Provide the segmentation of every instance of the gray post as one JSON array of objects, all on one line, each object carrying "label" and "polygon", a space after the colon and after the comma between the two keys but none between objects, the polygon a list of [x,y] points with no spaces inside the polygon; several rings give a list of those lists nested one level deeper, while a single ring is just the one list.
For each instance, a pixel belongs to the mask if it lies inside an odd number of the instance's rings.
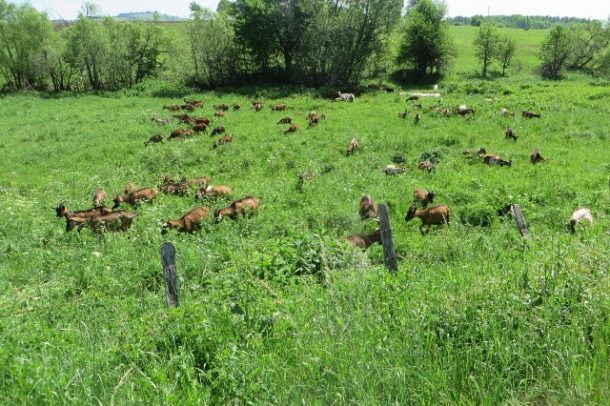
[{"label": "gray post", "polygon": [[179,307],[179,281],[176,270],[175,254],[175,249],[172,243],[168,242],[164,242],[161,248],[161,256],[165,286],[166,303],[168,307]]},{"label": "gray post", "polygon": [[517,225],[521,234],[524,238],[529,239],[530,237],[529,231],[525,223],[525,222],[520,206],[516,204],[512,204],[511,207],[511,213],[514,218]]},{"label": "gray post", "polygon": [[396,272],[398,270],[398,266],[396,257],[394,250],[388,208],[387,204],[382,204],[379,208],[379,212],[381,236],[383,249],[384,253],[385,264],[386,268],[392,272]]}]

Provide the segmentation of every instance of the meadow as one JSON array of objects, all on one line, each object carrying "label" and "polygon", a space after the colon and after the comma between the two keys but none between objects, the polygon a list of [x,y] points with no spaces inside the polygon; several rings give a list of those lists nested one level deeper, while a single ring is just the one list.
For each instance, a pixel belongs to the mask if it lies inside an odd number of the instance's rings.
[{"label": "meadow", "polygon": [[[490,82],[452,75],[441,83],[442,104],[454,108],[463,103],[476,109],[474,117],[443,117],[428,110],[436,100],[423,100],[422,120],[416,125],[411,117],[418,111],[401,94],[370,91],[358,96],[355,103],[338,103],[320,97],[315,90],[263,86],[217,92],[186,92],[167,98],[169,85],[155,81],[128,91],[98,95],[10,95],[0,98],[0,253],[0,403],[5,404],[331,404],[605,404],[610,396],[610,253],[610,94],[608,83],[579,76],[558,83],[536,80],[529,68]],[[65,220],[56,218],[53,208],[60,199],[71,209],[89,208],[92,190],[102,185],[113,197],[128,183],[156,187],[163,176],[211,176],[214,184],[231,185],[235,198],[253,194],[263,200],[259,214],[236,221],[207,222],[197,234],[160,233],[160,220],[179,217],[195,206],[194,190],[184,197],[162,195],[151,205],[142,205],[130,231],[122,233],[65,232]],[[212,123],[225,125],[235,142],[213,149],[209,135],[143,147],[151,134],[168,134],[178,123],[160,128],[149,117],[172,117],[160,107],[179,102],[182,97],[205,99],[206,106],[194,115],[213,117],[213,104],[241,102],[242,109]],[[347,235],[375,230],[376,223],[359,221],[357,204],[364,193],[389,204],[399,271],[393,276],[383,266],[382,248],[376,244],[364,253],[348,245]],[[452,211],[452,223],[421,236],[418,221],[403,221],[416,186],[432,189]],[[166,239],[175,244],[182,306],[166,309],[159,250]],[[533,238],[524,241],[511,218],[497,213],[507,202],[520,204]],[[463,155],[462,150],[482,148],[513,161],[512,168],[489,166]],[[573,210],[580,205],[590,207],[596,223],[570,234],[565,226]],[[405,159],[406,174],[387,177],[381,170],[398,156]],[[528,109],[542,113],[541,120],[499,116],[502,106],[517,112]],[[422,155],[435,154],[440,161],[430,174],[416,168]],[[476,67],[465,50],[456,62],[456,72],[472,72]],[[284,135],[287,126],[274,124],[286,115],[302,126],[296,134]],[[308,130],[305,117],[311,109],[325,114],[327,119]],[[352,157],[345,157],[345,147],[354,135],[362,146]],[[532,166],[528,155],[536,147],[549,162]],[[265,99],[265,109],[256,114],[249,104],[254,97]],[[509,124],[520,136],[516,142],[506,140],[503,133]],[[286,112],[271,112],[270,105],[287,102]],[[528,68],[535,65],[532,51],[521,59]],[[308,170],[313,176],[300,184],[298,175]],[[456,42],[468,43],[469,27]],[[217,209],[230,201],[205,203]],[[397,115],[406,108],[410,114],[405,121]]]}]

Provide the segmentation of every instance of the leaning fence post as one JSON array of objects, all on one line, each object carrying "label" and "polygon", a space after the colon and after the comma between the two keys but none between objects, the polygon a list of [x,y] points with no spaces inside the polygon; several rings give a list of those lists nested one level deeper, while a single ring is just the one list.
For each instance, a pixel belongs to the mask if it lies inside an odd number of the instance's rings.
[{"label": "leaning fence post", "polygon": [[384,254],[385,266],[392,272],[396,272],[398,268],[396,256],[394,252],[392,233],[389,216],[388,208],[387,204],[382,204],[379,211],[380,213],[380,226],[382,243]]},{"label": "leaning fence post", "polygon": [[175,249],[172,243],[168,242],[164,242],[161,248],[161,256],[165,286],[166,303],[168,307],[179,307],[179,282],[176,270],[175,254]]},{"label": "leaning fence post", "polygon": [[512,204],[511,207],[511,213],[514,218],[517,225],[521,234],[524,238],[529,239],[530,237],[529,231],[525,223],[525,222],[520,206],[516,204]]}]

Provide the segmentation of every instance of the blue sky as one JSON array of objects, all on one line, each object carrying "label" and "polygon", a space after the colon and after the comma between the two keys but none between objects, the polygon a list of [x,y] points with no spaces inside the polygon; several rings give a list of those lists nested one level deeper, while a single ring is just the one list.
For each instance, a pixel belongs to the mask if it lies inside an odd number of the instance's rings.
[{"label": "blue sky", "polygon": [[[462,15],[487,14],[488,8],[491,14],[513,14],[536,15],[571,16],[586,18],[607,19],[610,15],[610,0],[585,0],[579,1],[559,0],[447,0],[450,16]],[[96,0],[91,1],[100,6],[103,15],[115,15],[123,12],[138,11],[158,11],[166,14],[186,17],[189,13],[188,7],[191,0]],[[35,7],[48,13],[51,19],[59,18],[74,19],[83,5],[81,0],[8,0],[17,3],[29,2]],[[215,9],[219,0],[199,0],[198,3],[205,7]]]}]

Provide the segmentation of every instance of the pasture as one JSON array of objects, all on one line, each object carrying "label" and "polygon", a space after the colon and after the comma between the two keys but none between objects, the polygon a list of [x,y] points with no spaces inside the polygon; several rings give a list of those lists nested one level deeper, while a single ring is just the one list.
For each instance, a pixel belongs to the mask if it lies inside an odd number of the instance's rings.
[{"label": "pasture", "polygon": [[[465,104],[476,109],[474,117],[444,117],[429,111],[436,100],[422,100],[421,112],[401,94],[373,92],[358,96],[355,103],[338,103],[309,92],[294,93],[268,88],[240,92],[184,94],[206,102],[191,115],[211,117],[213,126],[224,124],[234,143],[212,148],[215,139],[204,133],[187,140],[143,146],[148,137],[182,127],[175,119],[164,128],[149,119],[171,117],[161,106],[180,102],[180,98],[152,97],[152,93],[69,96],[54,98],[24,94],[0,98],[0,286],[0,403],[186,404],[473,403],[601,404],[608,400],[610,325],[610,138],[610,95],[607,84],[584,80],[558,83],[508,80],[483,82],[450,80],[441,85],[443,107]],[[196,234],[160,233],[160,220],[180,217],[196,205],[193,189],[184,197],[162,195],[153,203],[140,206],[130,231],[123,233],[64,232],[65,220],[55,218],[53,208],[60,199],[72,210],[91,207],[91,192],[103,185],[111,200],[128,182],[157,188],[163,175],[191,178],[208,175],[214,185],[230,185],[235,199],[249,195],[263,199],[257,216],[215,223],[210,218]],[[358,219],[358,203],[363,193],[389,205],[400,269],[394,277],[384,270],[382,248],[376,244],[364,253],[347,245],[346,236],[373,231],[378,225]],[[405,224],[404,217],[416,187],[434,189],[437,203],[451,207],[452,223],[421,236],[418,218]],[[165,308],[159,249],[165,239],[176,245],[182,307]],[[497,213],[507,203],[520,203],[532,236],[530,243],[521,238],[511,218]],[[565,226],[573,210],[580,205],[590,207],[596,222],[570,235]],[[481,148],[513,161],[512,167],[489,166],[463,155],[463,150]],[[237,102],[243,107],[215,119],[212,104]],[[403,161],[406,173],[388,177],[381,170],[394,160]],[[437,156],[436,169],[429,173],[416,168],[421,156]],[[275,122],[288,115],[302,127],[292,135]],[[309,130],[305,117],[311,109],[327,116]],[[528,155],[537,147],[548,162],[532,166]],[[352,137],[357,137],[361,148],[347,158],[345,150]],[[256,97],[264,99],[266,107],[257,114],[249,103]],[[542,113],[542,118],[527,120],[519,115],[525,109]],[[504,131],[509,124],[520,137],[516,142],[505,139]],[[202,203],[213,209],[225,206],[232,199]],[[286,112],[271,112],[271,105],[286,102]],[[516,117],[500,117],[502,106],[516,112]],[[407,119],[397,116],[407,108]]]}]

